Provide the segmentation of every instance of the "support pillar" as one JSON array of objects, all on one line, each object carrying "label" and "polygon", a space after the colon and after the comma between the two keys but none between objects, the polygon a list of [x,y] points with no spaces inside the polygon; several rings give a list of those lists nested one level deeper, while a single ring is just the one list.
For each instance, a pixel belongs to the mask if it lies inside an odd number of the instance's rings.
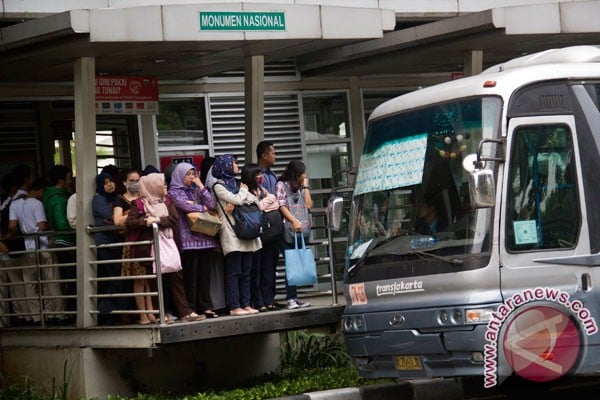
[{"label": "support pillar", "polygon": [[77,327],[87,327],[94,323],[90,310],[94,306],[89,296],[92,290],[92,285],[89,280],[92,274],[89,261],[96,258],[89,246],[92,244],[92,236],[85,233],[85,227],[93,223],[93,215],[90,207],[95,190],[94,179],[96,175],[96,120],[95,97],[95,57],[81,57],[74,61],[74,102],[76,165],[77,219],[77,232],[83,233],[77,235],[77,311]]},{"label": "support pillar", "polygon": [[358,77],[353,76],[349,78],[349,93],[351,122],[351,127],[350,131],[353,139],[352,159],[354,164],[349,166],[352,167],[359,164],[365,137],[365,126],[366,122],[364,118],[362,94]]},{"label": "support pillar", "polygon": [[245,92],[244,96],[245,100],[245,162],[257,162],[255,151],[256,146],[260,141],[264,139],[264,56],[260,55],[258,56],[250,56],[245,59],[245,69],[244,82]]},{"label": "support pillar", "polygon": [[483,51],[479,50],[473,50],[465,54],[464,61],[464,75],[469,76],[479,74],[483,69]]},{"label": "support pillar", "polygon": [[155,116],[153,115],[138,115],[139,138],[141,153],[141,167],[143,168],[148,165],[153,165],[159,169],[160,167],[158,152],[157,130]]}]

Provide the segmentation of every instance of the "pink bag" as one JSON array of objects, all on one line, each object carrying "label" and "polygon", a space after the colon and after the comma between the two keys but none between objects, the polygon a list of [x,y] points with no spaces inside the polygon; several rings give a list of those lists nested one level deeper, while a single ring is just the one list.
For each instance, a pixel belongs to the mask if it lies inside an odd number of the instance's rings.
[{"label": "pink bag", "polygon": [[[159,233],[159,247],[161,271],[162,274],[177,272],[183,269],[182,268],[180,254],[174,239],[166,236],[162,229]],[[152,244],[151,252],[151,256],[155,257],[154,246]],[[153,264],[153,272],[156,273],[156,261]]]}]

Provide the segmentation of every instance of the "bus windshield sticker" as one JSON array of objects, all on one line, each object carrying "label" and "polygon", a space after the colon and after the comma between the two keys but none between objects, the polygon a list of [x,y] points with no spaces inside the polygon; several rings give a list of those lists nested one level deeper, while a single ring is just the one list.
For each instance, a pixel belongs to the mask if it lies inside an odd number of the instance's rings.
[{"label": "bus windshield sticker", "polygon": [[535,220],[525,220],[521,221],[517,221],[513,222],[513,224],[515,235],[515,242],[517,245],[528,244],[534,244],[538,242],[537,229]]},{"label": "bus windshield sticker", "polygon": [[409,186],[421,183],[424,165],[427,142],[427,134],[425,133],[394,141],[387,142],[371,153],[366,153],[361,156],[355,190],[355,194],[361,194]]}]

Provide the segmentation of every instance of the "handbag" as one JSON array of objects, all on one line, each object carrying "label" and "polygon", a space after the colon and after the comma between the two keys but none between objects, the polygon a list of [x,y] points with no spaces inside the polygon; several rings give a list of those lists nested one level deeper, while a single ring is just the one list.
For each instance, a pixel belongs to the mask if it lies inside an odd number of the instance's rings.
[{"label": "handbag", "polygon": [[262,216],[262,228],[261,239],[263,243],[270,243],[275,241],[279,239],[283,232],[283,218],[281,214],[278,210],[274,210],[267,212],[263,211]]},{"label": "handbag", "polygon": [[[183,269],[182,268],[180,254],[174,239],[166,236],[166,234],[161,230],[158,234],[159,253],[161,272],[162,274],[177,272]],[[153,244],[151,248],[151,257],[155,257],[155,244]],[[153,273],[156,273],[156,262],[153,262]]]},{"label": "handbag", "polygon": [[297,234],[296,232],[293,249],[286,249],[284,252],[286,276],[287,282],[289,286],[302,286],[315,284],[317,282],[316,263],[312,250],[305,246],[304,236],[301,234],[301,248],[298,247]]},{"label": "handbag", "polygon": [[187,214],[187,218],[191,231],[204,234],[210,236],[215,236],[219,231],[221,227],[222,223],[221,218],[213,211],[207,211],[205,212],[191,212]]}]

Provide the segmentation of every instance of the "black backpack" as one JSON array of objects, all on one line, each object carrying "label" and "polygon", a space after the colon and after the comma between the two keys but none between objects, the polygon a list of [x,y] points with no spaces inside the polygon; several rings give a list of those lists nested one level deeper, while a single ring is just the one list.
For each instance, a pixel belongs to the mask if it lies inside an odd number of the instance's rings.
[{"label": "black backpack", "polygon": [[[2,241],[8,248],[12,252],[21,251],[25,251],[25,242],[23,237],[18,237],[14,239],[6,239],[6,235],[8,234],[9,218],[9,212],[12,201],[25,198],[28,196],[25,194],[21,194],[8,202],[0,211],[0,230],[4,239]],[[16,236],[21,236],[22,234],[17,223],[17,230],[15,233]],[[12,258],[19,257],[21,255],[11,255]]]}]

